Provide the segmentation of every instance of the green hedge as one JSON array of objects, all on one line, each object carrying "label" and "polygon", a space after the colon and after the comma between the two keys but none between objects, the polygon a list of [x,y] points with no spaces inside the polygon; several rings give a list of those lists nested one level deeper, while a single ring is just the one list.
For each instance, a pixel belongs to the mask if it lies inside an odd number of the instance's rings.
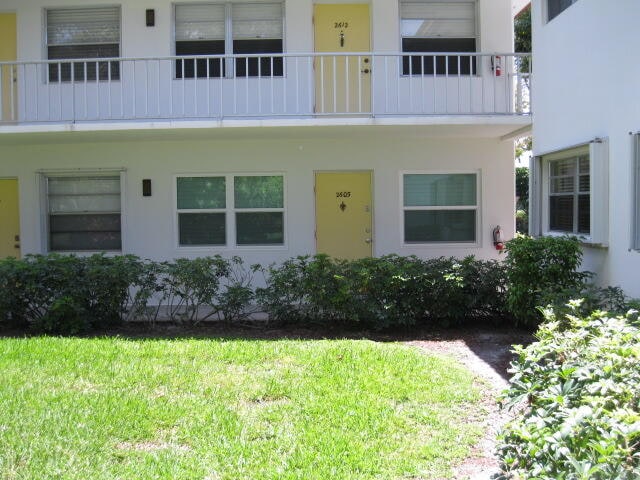
[{"label": "green hedge", "polygon": [[[506,425],[499,438],[498,450],[503,470],[507,478],[545,479],[640,479],[640,324],[635,310],[625,316],[611,318],[600,311],[586,317],[577,315],[557,316],[548,309],[547,318],[537,333],[538,341],[526,348],[517,348],[519,358],[512,365],[514,375],[509,390],[505,393],[504,404],[517,412],[516,417]],[[579,301],[573,305],[578,310]]]},{"label": "green hedge", "polygon": [[505,318],[505,269],[499,262],[475,260],[472,256],[461,260],[450,258],[423,260],[416,257],[403,257],[395,255],[351,261],[334,260],[324,255],[298,257],[268,268],[266,288],[258,289],[257,296],[272,321],[283,323],[306,322],[326,324],[358,324],[379,329],[428,321],[446,325],[464,323],[480,318],[495,320]]},{"label": "green hedge", "polygon": [[[0,321],[19,327],[31,326],[51,333],[76,333],[92,328],[107,328],[132,318],[152,322],[161,317],[177,322],[196,322],[209,319],[223,319],[230,322],[246,319],[257,310],[266,312],[272,322],[359,325],[378,329],[424,323],[443,325],[469,324],[479,320],[502,321],[534,327],[542,320],[538,306],[553,304],[560,313],[569,298],[586,298],[585,307],[621,310],[628,302],[620,289],[600,289],[587,284],[590,274],[577,271],[581,260],[580,244],[573,238],[540,238],[519,237],[507,242],[505,262],[449,258],[423,259],[393,255],[350,261],[335,260],[323,255],[297,257],[265,268],[259,265],[245,265],[240,257],[224,258],[218,255],[193,259],[179,259],[169,262],[154,262],[129,255],[117,256],[31,255],[22,260],[10,259],[0,261]],[[264,274],[264,287],[255,289],[257,273]]]}]

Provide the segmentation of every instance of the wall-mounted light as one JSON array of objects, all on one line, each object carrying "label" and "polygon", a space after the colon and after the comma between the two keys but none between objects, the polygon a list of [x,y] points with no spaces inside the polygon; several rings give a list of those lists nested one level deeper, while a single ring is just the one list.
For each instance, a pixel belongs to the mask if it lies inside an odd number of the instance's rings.
[{"label": "wall-mounted light", "polygon": [[155,26],[155,9],[146,9],[146,25],[147,27],[151,27]]},{"label": "wall-mounted light", "polygon": [[142,182],[142,191],[143,197],[149,197],[153,194],[152,193],[151,179],[143,179]]}]

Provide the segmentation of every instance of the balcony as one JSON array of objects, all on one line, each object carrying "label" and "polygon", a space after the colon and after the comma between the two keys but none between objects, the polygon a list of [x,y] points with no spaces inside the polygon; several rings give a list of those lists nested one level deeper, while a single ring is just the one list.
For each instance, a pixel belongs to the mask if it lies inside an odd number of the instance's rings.
[{"label": "balcony", "polygon": [[524,119],[530,116],[530,54],[472,53],[364,53],[351,54],[297,53],[256,55],[137,58],[111,58],[70,60],[0,62],[0,131],[11,131],[18,127],[35,126],[37,130],[45,130],[53,125],[101,124],[131,122],[150,122],[256,120],[284,120],[290,124],[323,118],[329,123],[360,119],[410,119],[453,117],[507,117]]}]

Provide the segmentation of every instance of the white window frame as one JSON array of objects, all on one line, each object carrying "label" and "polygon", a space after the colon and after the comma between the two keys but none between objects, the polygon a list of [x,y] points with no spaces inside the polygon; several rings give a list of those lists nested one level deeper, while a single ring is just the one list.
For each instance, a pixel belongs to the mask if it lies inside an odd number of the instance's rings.
[{"label": "white window frame", "polygon": [[[530,230],[533,235],[554,236],[573,236],[580,239],[583,243],[598,246],[607,247],[609,243],[609,177],[608,138],[597,138],[593,140],[539,155],[532,159],[533,171],[532,169],[530,196],[531,221]],[[553,231],[549,229],[550,215],[549,209],[550,181],[550,162],[585,154],[589,155],[590,195],[590,234]]]},{"label": "white window frame", "polygon": [[[547,202],[547,220],[545,224],[547,233],[555,235],[570,235],[590,237],[592,220],[590,207],[589,214],[589,233],[579,232],[579,196],[588,194],[590,202],[592,198],[591,185],[591,160],[588,148],[570,151],[565,154],[559,154],[558,158],[545,159],[545,177],[547,181],[547,193],[545,197],[545,202]],[[572,227],[572,231],[554,230],[551,229],[551,209],[550,202],[552,197],[559,197],[561,196],[573,196]],[[572,176],[573,189],[572,192],[560,193],[553,193],[551,190],[551,179],[560,177],[552,177],[551,167],[555,162],[569,161],[573,162],[575,170]],[[580,176],[589,175],[589,192],[580,191]],[[579,172],[580,164],[580,158],[587,157],[589,164],[589,171],[587,174]]]},{"label": "white window frame", "polygon": [[[399,233],[402,247],[410,249],[413,248],[436,248],[449,247],[476,248],[481,246],[482,234],[481,236],[482,214],[482,172],[479,168],[475,170],[408,170],[399,172]],[[456,175],[458,174],[472,174],[476,176],[476,204],[472,206],[433,206],[405,207],[404,202],[404,175]],[[454,210],[475,210],[476,214],[475,231],[475,240],[467,242],[405,242],[405,219],[404,212],[408,210],[443,210],[447,211]]]},{"label": "white window frame", "polygon": [[[288,224],[287,217],[287,181],[284,172],[236,172],[232,173],[182,173],[174,175],[173,182],[173,194],[174,248],[180,251],[190,251],[199,252],[215,250],[220,251],[242,250],[243,251],[284,250],[288,248],[287,228]],[[263,177],[268,176],[277,176],[282,177],[283,185],[283,208],[235,208],[235,191],[234,178],[239,177],[249,177],[251,176]],[[225,209],[177,209],[178,196],[177,179],[185,177],[225,178]],[[264,244],[237,245],[236,215],[239,211],[240,213],[271,212],[281,212],[283,216],[283,243],[274,245]],[[225,213],[225,245],[180,245],[179,213]]]},{"label": "white window frame", "polygon": [[[42,237],[42,247],[44,252],[64,254],[70,254],[89,255],[104,252],[108,254],[120,254],[126,251],[125,241],[126,223],[126,182],[124,169],[110,169],[88,170],[77,169],[79,170],[51,170],[39,171],[40,192],[42,217],[41,227]],[[121,248],[112,250],[51,250],[50,246],[49,203],[48,178],[72,178],[89,177],[119,177],[120,181],[120,240]]]},{"label": "white window frame", "polygon": [[[233,56],[233,19],[232,8],[234,4],[260,4],[268,3],[281,5],[282,15],[282,53],[273,53],[274,56],[281,56],[287,51],[286,42],[286,0],[238,0],[234,1],[214,0],[215,1],[199,2],[188,1],[182,2],[176,2],[172,4],[172,29],[171,34],[173,55],[179,58],[183,56],[176,53],[176,7],[180,6],[197,5],[224,5],[225,9],[225,33],[224,38],[225,54],[220,54],[226,57]],[[213,79],[231,79],[236,78],[235,71],[235,63],[233,58],[225,58],[225,75],[220,77],[210,77]],[[237,77],[243,79],[248,78],[267,79],[276,78],[278,79],[286,77],[286,58],[282,56],[283,60],[282,70],[283,68],[282,76],[264,76],[262,77],[248,76]],[[266,52],[264,56],[270,56]],[[174,78],[176,78],[175,71]]]},{"label": "white window frame", "polygon": [[[123,18],[122,13],[122,6],[119,4],[99,4],[95,5],[84,5],[57,7],[50,8],[48,7],[42,9],[42,16],[43,27],[42,31],[43,57],[46,60],[59,61],[59,64],[72,63],[77,59],[49,59],[49,47],[56,44],[49,44],[48,19],[48,11],[54,11],[58,12],[68,10],[88,10],[104,8],[113,8],[118,10],[119,33],[118,42],[118,58],[123,57],[122,46],[123,46],[122,37]],[[111,73],[108,79],[102,81],[98,72],[96,72],[97,81],[119,82],[123,73],[120,71],[117,78],[111,78]],[[73,67],[70,80],[61,80],[63,83],[79,81],[85,82],[84,78],[74,78]],[[83,57],[86,58],[95,58],[96,62],[100,61],[100,57]],[[56,65],[55,62],[49,65]],[[111,72],[110,66],[108,71]],[[47,73],[47,80],[49,74]]]}]

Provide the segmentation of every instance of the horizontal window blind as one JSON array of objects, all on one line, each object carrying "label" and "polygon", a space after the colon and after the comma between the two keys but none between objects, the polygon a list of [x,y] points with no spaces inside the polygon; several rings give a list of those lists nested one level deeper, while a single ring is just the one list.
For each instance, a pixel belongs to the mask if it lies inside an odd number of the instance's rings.
[{"label": "horizontal window blind", "polygon": [[402,37],[431,37],[462,38],[475,37],[476,31],[475,10],[476,12],[475,2],[431,2],[427,1],[416,2],[402,1],[400,7]]},{"label": "horizontal window blind", "polygon": [[49,247],[51,251],[96,251],[121,249],[121,196],[119,176],[86,176],[84,177],[51,177],[47,179],[48,193],[49,228]]},{"label": "horizontal window blind", "polygon": [[251,39],[283,39],[283,18],[282,3],[246,4],[239,3],[232,6],[232,31],[234,40]]},{"label": "horizontal window blind", "polygon": [[120,43],[120,7],[92,7],[90,8],[62,9],[51,9],[46,11],[47,21],[47,45],[68,45],[114,43]]},{"label": "horizontal window blind", "polygon": [[225,40],[225,4],[206,4],[204,5],[176,5],[175,10],[175,37],[176,41],[212,40]]}]

